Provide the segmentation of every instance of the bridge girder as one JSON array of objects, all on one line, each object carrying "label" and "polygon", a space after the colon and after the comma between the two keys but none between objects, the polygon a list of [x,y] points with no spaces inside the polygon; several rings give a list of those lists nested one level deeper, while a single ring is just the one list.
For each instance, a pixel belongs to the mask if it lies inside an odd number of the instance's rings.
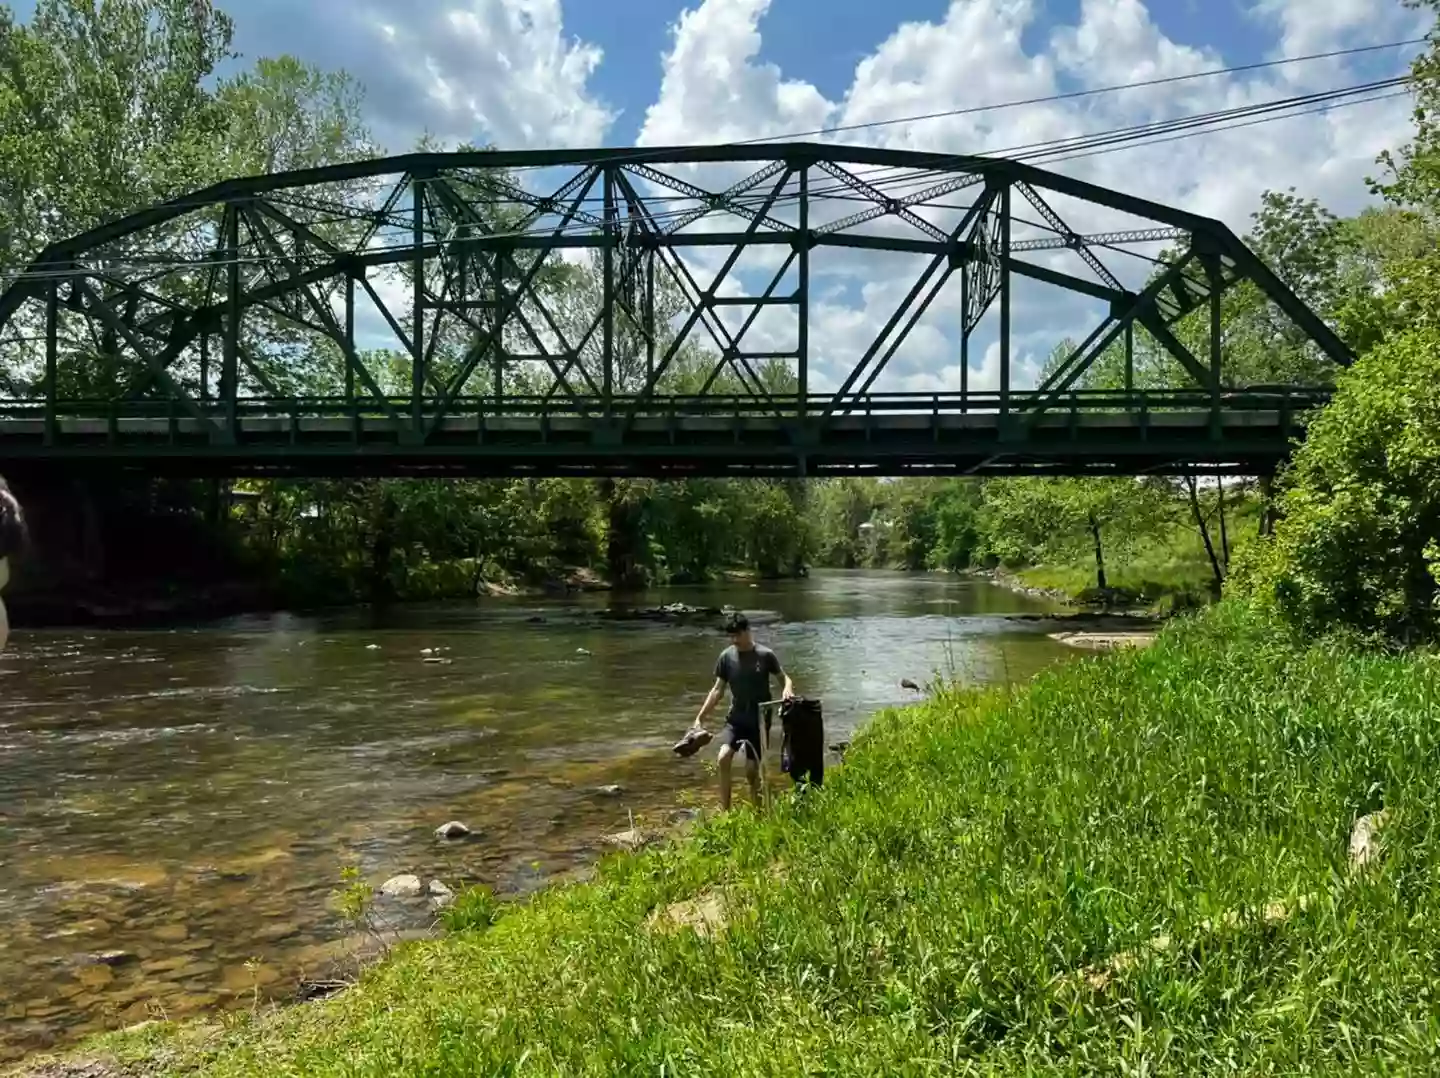
[{"label": "bridge girder", "polygon": [[[220,469],[275,468],[269,422],[286,420],[291,471],[418,469],[427,454],[450,470],[503,471],[504,438],[483,454],[455,453],[447,430],[458,416],[531,422],[543,436],[559,415],[580,419],[583,432],[524,466],[628,475],[637,468],[637,439],[648,415],[770,417],[779,425],[763,469],[917,468],[914,446],[832,457],[837,420],[874,411],[879,383],[942,295],[952,303],[959,392],[944,395],[945,413],[995,415],[996,452],[951,431],[934,434],[924,468],[983,459],[982,472],[1004,468],[1227,466],[1222,296],[1247,280],[1330,362],[1347,366],[1351,352],[1223,223],[1010,160],[797,143],[652,149],[423,153],[226,181],[49,245],[0,294],[0,455],[87,465],[109,457],[174,469],[178,458],[210,455]],[[1145,333],[1185,371],[1185,405],[1133,396],[1104,406],[1133,418],[1154,409],[1208,412],[1209,448],[1174,444],[1170,466],[1136,450],[1067,448],[1042,435],[1054,413],[1096,412],[1098,399],[1075,390],[1086,370],[1123,336],[1128,370],[1135,331]],[[1013,312],[1017,282],[1048,286],[1105,306],[1102,321],[1032,389],[1015,381]],[[908,290],[873,337],[843,342],[857,354],[842,365],[813,362],[835,339],[813,281],[845,281],[858,259],[906,259],[919,264]],[[1127,286],[1105,256],[1141,242],[1179,245],[1143,285]],[[1267,470],[1289,442],[1300,396],[1286,399],[1269,451],[1231,441],[1239,466]],[[999,384],[972,389],[970,344],[987,318],[994,322]],[[1179,324],[1201,309],[1211,312],[1204,356],[1182,342]],[[1060,199],[1097,211],[1104,227],[1078,231]],[[393,342],[389,351],[365,349],[365,321]],[[910,399],[910,413],[941,412],[941,396]],[[668,444],[682,464],[692,450],[683,431]],[[315,436],[337,417],[348,419],[348,435]],[[1073,270],[1045,259],[1073,254]],[[906,412],[893,393],[884,413]],[[706,169],[726,182],[702,184]]]}]

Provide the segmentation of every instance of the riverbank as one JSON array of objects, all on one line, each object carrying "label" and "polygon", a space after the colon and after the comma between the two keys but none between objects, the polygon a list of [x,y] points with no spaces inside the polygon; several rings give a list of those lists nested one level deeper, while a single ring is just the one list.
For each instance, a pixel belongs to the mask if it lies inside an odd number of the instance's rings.
[{"label": "riverbank", "polygon": [[[330,1000],[176,1032],[162,1025],[96,1046],[90,1057],[138,1067],[92,1073],[184,1075],[510,1073],[523,1057],[541,1073],[801,1073],[818,1065],[831,1074],[997,1072],[1125,1066],[1134,1071],[1201,1074],[1218,1060],[1245,1074],[1379,1065],[1420,1073],[1434,1066],[1430,958],[1440,947],[1440,881],[1433,873],[1440,837],[1431,825],[1440,785],[1431,703],[1440,689],[1440,670],[1427,658],[1379,658],[1287,643],[1255,615],[1227,604],[1167,628],[1151,649],[1058,666],[1020,689],[946,693],[917,708],[878,715],[822,790],[757,818],[747,810],[702,823],[686,842],[604,861],[593,882],[552,889],[513,907],[461,897],[446,938],[411,944]],[[1388,809],[1379,866],[1352,872],[1346,844],[1357,816]]]},{"label": "riverbank", "polygon": [[[28,629],[104,628],[112,629],[170,627],[244,615],[260,615],[288,612],[304,615],[368,605],[348,600],[318,605],[293,602],[277,584],[245,579],[187,584],[87,585],[80,590],[68,587],[28,588],[23,578],[5,597],[14,624]],[[390,605],[494,599],[541,599],[611,592],[614,585],[602,574],[587,567],[577,567],[538,580],[517,578],[471,581],[461,588],[435,587],[396,597]],[[717,572],[712,580],[696,585],[678,585],[670,590],[727,584],[756,586],[768,579],[753,570],[729,569]]]},{"label": "riverbank", "polygon": [[1122,573],[1121,582],[1101,591],[1095,586],[1093,567],[1040,565],[1014,569],[997,568],[970,570],[969,575],[992,582],[1028,597],[1055,602],[1101,616],[1114,614],[1136,617],[1163,618],[1200,609],[1214,600],[1213,587],[1194,564],[1171,568],[1167,574]]}]

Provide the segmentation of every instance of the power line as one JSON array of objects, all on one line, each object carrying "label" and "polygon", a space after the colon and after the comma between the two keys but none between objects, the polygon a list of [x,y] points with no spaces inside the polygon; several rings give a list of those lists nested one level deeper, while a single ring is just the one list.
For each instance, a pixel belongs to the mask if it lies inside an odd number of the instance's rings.
[{"label": "power line", "polygon": [[750,145],[773,141],[788,141],[836,133],[861,130],[1004,110],[1032,105],[1061,102],[1128,90],[1175,84],[1198,79],[1244,73],[1287,65],[1362,54],[1425,43],[1429,39],[1422,37],[1389,43],[1330,51],[1186,74],[1118,84],[1102,87],[989,104],[937,111],[929,113],[842,125],[783,135],[761,136],[729,143],[735,145]]}]

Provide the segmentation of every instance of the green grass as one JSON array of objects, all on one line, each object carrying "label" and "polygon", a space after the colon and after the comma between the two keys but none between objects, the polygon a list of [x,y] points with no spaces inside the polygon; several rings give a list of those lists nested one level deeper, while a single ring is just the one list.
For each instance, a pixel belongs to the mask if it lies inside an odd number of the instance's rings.
[{"label": "green grass", "polygon": [[[1106,602],[1109,606],[1144,606],[1164,614],[1206,605],[1212,598],[1213,571],[1200,536],[1193,527],[1183,523],[1167,525],[1138,538],[1127,551],[1112,551],[1107,557],[1108,596],[1097,593],[1094,557],[1088,553],[1061,564],[1048,564],[1017,569],[1013,575],[1023,586],[1055,592],[1076,603]],[[1229,506],[1227,524],[1232,552],[1257,533],[1260,505],[1252,499]],[[1212,543],[1220,544],[1218,526],[1212,523]]]},{"label": "green grass", "polygon": [[[708,822],[676,846],[606,862],[595,883],[555,890],[509,910],[474,899],[451,937],[409,947],[341,997],[170,1045],[169,1070],[218,1076],[678,1075],[1201,1074],[1435,1073],[1440,1035],[1440,836],[1434,813],[1440,798],[1440,665],[1428,657],[1386,658],[1287,643],[1247,610],[1225,604],[1170,626],[1151,650],[1068,662],[1015,691],[952,692],[916,709],[877,716],[823,792],[759,818],[744,812]],[[716,940],[647,930],[651,910],[723,883],[733,896],[729,929]],[[1395,813],[1378,873],[1347,873],[1346,841],[1355,816],[1383,804]],[[1147,955],[1100,992],[1076,983],[1075,972],[1165,933],[1179,948]],[[1285,923],[1206,929],[1206,919],[1303,894],[1313,900]],[[128,1054],[149,1052],[169,1034],[153,1032]]]}]

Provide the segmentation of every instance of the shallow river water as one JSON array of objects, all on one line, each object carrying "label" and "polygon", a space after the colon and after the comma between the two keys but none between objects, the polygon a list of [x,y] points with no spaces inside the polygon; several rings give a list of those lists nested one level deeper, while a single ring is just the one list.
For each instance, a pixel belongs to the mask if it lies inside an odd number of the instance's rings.
[{"label": "shallow river water", "polygon": [[[317,617],[270,616],[174,631],[17,632],[0,669],[0,1061],[101,1028],[291,995],[301,979],[326,974],[352,937],[332,906],[343,868],[352,864],[376,884],[399,872],[516,894],[592,862],[633,815],[661,823],[684,800],[714,798],[705,765],[713,753],[678,761],[668,749],[694,717],[723,638],[711,627],[601,620],[596,614],[615,601],[599,596],[563,601],[501,601]],[[804,581],[670,591],[626,602],[737,606],[755,614],[758,638],[776,648],[801,693],[823,699],[829,741],[844,739],[875,710],[916,698],[899,679],[926,683],[937,674],[985,683],[1021,679],[1068,653],[1039,621],[1008,618],[1052,608],[984,582],[927,575],[821,572]],[[478,834],[458,844],[435,839],[436,825],[462,820]],[[432,919],[422,899],[396,914],[415,926]]]}]

